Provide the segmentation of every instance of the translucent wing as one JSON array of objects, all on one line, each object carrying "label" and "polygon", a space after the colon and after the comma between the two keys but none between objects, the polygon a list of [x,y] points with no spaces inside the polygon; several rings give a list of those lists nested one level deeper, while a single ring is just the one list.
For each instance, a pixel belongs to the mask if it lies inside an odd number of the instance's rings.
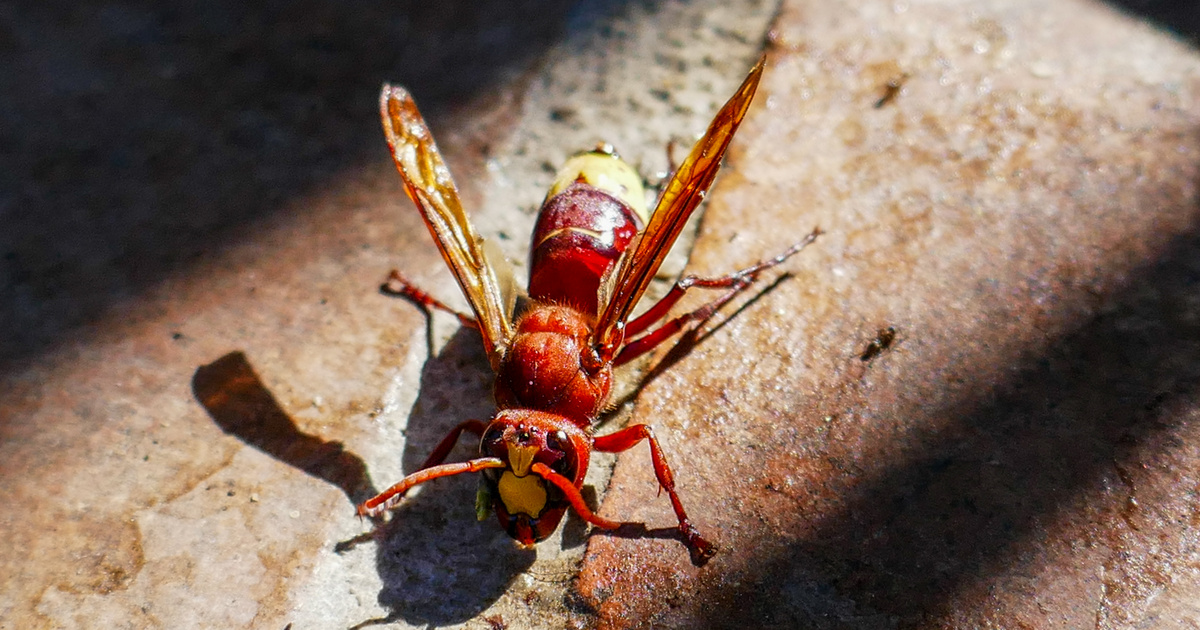
[{"label": "translucent wing", "polygon": [[696,144],[664,190],[646,228],[620,261],[602,290],[601,301],[603,307],[596,325],[593,342],[601,358],[606,361],[611,360],[624,342],[624,325],[692,213],[704,198],[719,168],[721,160],[753,98],[763,71],[765,57],[759,60],[739,89],[715,116],[706,133]]},{"label": "translucent wing", "polygon": [[497,273],[484,251],[484,241],[475,231],[462,207],[456,187],[427,126],[410,94],[402,87],[385,85],[381,93],[380,104],[383,127],[395,163],[401,175],[408,195],[418,207],[445,261],[452,271],[475,314],[492,366],[496,367],[513,333],[512,314],[515,295],[506,275]]}]

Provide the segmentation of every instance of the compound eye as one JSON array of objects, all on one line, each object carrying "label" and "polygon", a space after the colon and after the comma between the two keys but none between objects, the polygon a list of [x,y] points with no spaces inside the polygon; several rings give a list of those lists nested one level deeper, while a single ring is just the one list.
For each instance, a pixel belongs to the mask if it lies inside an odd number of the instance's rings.
[{"label": "compound eye", "polygon": [[483,436],[481,441],[480,448],[481,454],[492,454],[497,446],[502,442],[503,434],[503,429],[495,423],[488,427]]},{"label": "compound eye", "polygon": [[564,431],[559,430],[548,434],[546,440],[547,445],[549,449],[560,452],[564,452],[566,448],[564,448],[568,438]]}]

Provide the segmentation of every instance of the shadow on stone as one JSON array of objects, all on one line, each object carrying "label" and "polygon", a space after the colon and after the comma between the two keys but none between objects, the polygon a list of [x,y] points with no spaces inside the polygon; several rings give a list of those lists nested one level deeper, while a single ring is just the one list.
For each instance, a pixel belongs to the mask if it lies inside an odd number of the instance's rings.
[{"label": "shadow on stone", "polygon": [[346,451],[341,443],[327,440],[301,432],[292,419],[281,407],[254,371],[243,352],[235,351],[197,369],[192,380],[193,394],[217,425],[225,432],[277,459],[341,489],[354,504],[377,493],[367,473],[365,464],[360,457]]},{"label": "shadow on stone", "polygon": [[[1194,306],[1200,299],[1200,240],[1195,233],[1179,237],[1163,258],[1131,273],[1125,291],[1102,299],[1089,318],[1041,352],[1012,367],[1011,378],[958,408],[927,411],[928,416],[951,418],[915,440],[909,457],[865,469],[832,465],[836,473],[825,486],[844,489],[821,498],[825,515],[798,541],[782,547],[764,541],[764,549],[751,552],[756,570],[739,587],[699,593],[708,620],[747,619],[771,627],[843,628],[837,620],[878,618],[881,627],[922,627],[954,622],[958,610],[982,610],[988,589],[1022,582],[1010,572],[1034,554],[1072,554],[1071,549],[1043,546],[1063,526],[1085,538],[1080,544],[1109,546],[1153,557],[1156,551],[1127,549],[1131,545],[1154,545],[1153,541],[1120,540],[1115,530],[1096,526],[1098,515],[1082,516],[1090,525],[1075,523],[1070,513],[1113,510],[1112,519],[1152,519],[1163,507],[1126,502],[1124,512],[1087,498],[1111,486],[1117,497],[1136,493],[1128,472],[1169,460],[1192,408],[1200,395],[1200,335]],[[1112,576],[1122,584],[1133,576]]]},{"label": "shadow on stone", "polygon": [[[391,612],[386,618],[363,621],[367,626],[398,621],[439,626],[464,622],[478,615],[507,591],[514,578],[532,566],[537,552],[519,548],[491,517],[481,522],[476,519],[475,504],[478,475],[466,474],[435,480],[414,489],[391,512],[387,521],[378,527],[376,565],[384,584],[377,601]],[[491,393],[492,374],[477,331],[463,328],[458,330],[437,355],[427,360],[423,368],[418,398],[408,416],[403,462],[404,474],[415,472],[449,430],[464,419],[489,419],[494,411]],[[477,455],[478,440],[465,434],[446,461],[461,461]],[[387,479],[388,486],[400,479]]]}]

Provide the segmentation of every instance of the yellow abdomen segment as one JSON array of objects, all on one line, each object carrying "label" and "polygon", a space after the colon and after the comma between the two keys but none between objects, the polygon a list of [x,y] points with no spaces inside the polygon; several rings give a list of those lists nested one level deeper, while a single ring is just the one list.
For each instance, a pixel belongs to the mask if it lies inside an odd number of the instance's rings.
[{"label": "yellow abdomen segment", "polygon": [[641,177],[635,169],[623,160],[608,145],[602,145],[594,150],[578,154],[568,159],[559,170],[547,195],[548,199],[560,193],[573,183],[580,180],[608,193],[624,203],[638,215],[644,226],[648,221],[645,193]]}]

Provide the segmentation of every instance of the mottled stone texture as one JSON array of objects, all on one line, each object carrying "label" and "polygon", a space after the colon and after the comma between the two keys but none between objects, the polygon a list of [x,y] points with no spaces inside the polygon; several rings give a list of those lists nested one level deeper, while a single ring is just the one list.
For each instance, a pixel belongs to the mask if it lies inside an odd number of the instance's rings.
[{"label": "mottled stone texture", "polygon": [[[698,272],[716,272],[784,247],[818,225],[828,233],[788,267],[791,273],[644,388],[633,421],[650,421],[667,441],[684,502],[725,551],[704,568],[694,568],[676,541],[592,536],[578,588],[582,601],[597,611],[601,628],[650,627],[899,628],[1074,628],[1193,627],[1200,622],[1197,540],[1200,536],[1200,246],[1197,188],[1200,163],[1200,57],[1188,47],[1104,6],[1088,2],[786,2],[770,34],[768,77],[709,206],[689,267]],[[670,524],[643,451],[620,458],[601,513]],[[889,349],[863,360],[872,339],[889,326],[897,332]]]},{"label": "mottled stone texture", "polygon": [[[361,627],[1174,628],[1200,625],[1197,493],[1200,476],[1200,242],[1196,195],[1200,161],[1200,54],[1105,4],[1022,0],[793,2],[766,1],[558,2],[165,2],[0,4],[0,539],[0,628],[336,628]],[[632,413],[658,430],[689,512],[724,551],[700,569],[673,535],[594,535],[576,518],[534,551],[517,549],[493,521],[475,522],[473,479],[445,479],[414,494],[378,529],[354,517],[353,503],[413,470],[454,423],[491,414],[490,373],[475,333],[376,291],[393,266],[449,302],[464,305],[387,158],[375,108],[381,82],[404,82],[418,97],[480,229],[521,265],[535,209],[564,157],[606,139],[654,182],[668,165],[666,144],[696,136],[765,47],[769,65],[762,89],[713,192],[691,263],[694,273],[719,274],[776,253],[818,226],[827,233],[721,316],[689,353],[661,352]],[[601,512],[668,528],[675,523],[665,496],[657,497],[647,449],[621,454]],[[588,494],[603,494],[612,458],[597,458]],[[866,349],[889,327],[896,338],[864,360]]]},{"label": "mottled stone texture", "polygon": [[[386,621],[393,626],[560,627],[590,618],[563,602],[584,550],[586,528],[574,519],[535,551],[517,549],[495,523],[474,521],[474,479],[446,480],[412,496],[377,533],[354,516],[354,503],[415,469],[451,425],[491,413],[489,366],[473,332],[377,292],[389,269],[395,266],[447,301],[464,304],[389,161],[378,118],[377,97],[383,81],[403,83],[417,95],[481,230],[521,260],[535,210],[562,158],[607,138],[650,175],[665,168],[667,141],[697,133],[756,58],[775,5],[757,1],[626,3],[512,1],[201,3],[168,0],[154,3],[6,3],[0,8],[0,540],[0,628],[343,628]],[[605,488],[610,458],[589,479],[592,495]]]}]

